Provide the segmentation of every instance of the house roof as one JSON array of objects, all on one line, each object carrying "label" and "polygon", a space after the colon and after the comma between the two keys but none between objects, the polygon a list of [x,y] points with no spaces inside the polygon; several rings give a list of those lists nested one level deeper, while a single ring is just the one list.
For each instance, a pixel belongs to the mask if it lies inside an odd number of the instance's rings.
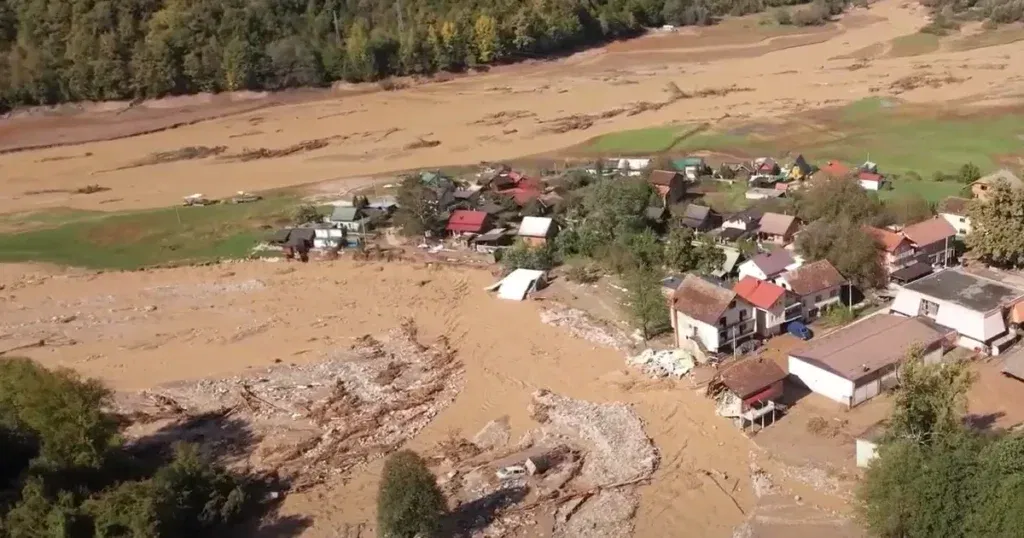
[{"label": "house roof", "polygon": [[463,232],[478,233],[482,232],[488,214],[482,211],[464,210],[455,210],[451,214],[445,230],[456,232]]},{"label": "house roof", "polygon": [[799,154],[796,159],[793,166],[800,170],[804,175],[808,175],[812,173],[813,168],[806,160],[802,154]]},{"label": "house roof", "polygon": [[784,379],[788,375],[774,361],[758,357],[742,360],[721,372],[720,377],[723,384],[732,392],[742,399],[756,394],[773,384]]},{"label": "house roof", "polygon": [[674,179],[678,176],[681,177],[680,173],[676,171],[662,170],[654,170],[650,175],[648,180],[650,184],[661,186],[669,187]]},{"label": "house roof", "polygon": [[909,318],[887,314],[877,314],[819,338],[812,343],[791,352],[790,356],[796,358],[851,381],[856,381],[888,366],[901,362],[912,347],[921,346],[926,350],[932,348],[950,332],[920,318]]},{"label": "house roof", "polygon": [[278,244],[282,244],[286,243],[292,230],[293,229],[287,228],[283,228],[274,231],[269,240],[271,243]]},{"label": "house roof", "polygon": [[705,224],[713,211],[708,207],[690,203],[685,207],[683,216],[680,220],[682,225],[690,227],[699,227]]},{"label": "house roof", "polygon": [[880,243],[884,250],[891,253],[896,251],[900,245],[909,240],[900,234],[887,230],[869,226],[864,226],[865,231],[874,238],[876,242]]},{"label": "house roof", "polygon": [[748,260],[755,265],[766,275],[770,276],[779,274],[785,270],[787,266],[794,264],[796,260],[788,250],[780,248],[771,251],[759,254]]},{"label": "house roof", "polygon": [[476,236],[475,240],[477,243],[495,241],[500,239],[505,236],[508,231],[506,228],[496,228],[480,235]]},{"label": "house roof", "polygon": [[947,269],[908,284],[903,288],[922,295],[958,305],[976,312],[988,312],[1009,304],[1024,296],[1024,291],[1012,288],[984,278],[966,273],[956,269]]},{"label": "house roof", "polygon": [[928,274],[933,271],[932,267],[929,263],[919,261],[911,265],[892,272],[890,276],[894,281],[906,283],[915,280]]},{"label": "house roof", "polygon": [[902,234],[914,243],[920,246],[929,245],[955,237],[957,232],[947,220],[941,217],[937,216],[930,219],[908,226],[902,230]]},{"label": "house roof", "polygon": [[746,276],[734,285],[733,290],[736,294],[755,306],[764,309],[770,309],[786,294],[785,289],[775,284],[757,279],[751,276]]},{"label": "house roof", "polygon": [[661,280],[661,284],[663,288],[670,289],[675,291],[683,281],[683,277],[676,275],[671,275]]},{"label": "house roof", "polygon": [[718,237],[728,241],[735,241],[747,235],[752,233],[752,231],[738,228],[729,227],[727,228],[720,228],[715,233]]},{"label": "house roof", "polygon": [[820,171],[826,175],[839,178],[848,176],[851,172],[851,168],[837,161],[828,161],[825,166],[820,168]]},{"label": "house roof", "polygon": [[755,161],[758,171],[772,171],[778,166],[776,161],[772,158],[762,158]]},{"label": "house roof", "polygon": [[1019,189],[1024,188],[1024,182],[1018,176],[1008,169],[1002,169],[982,177],[973,183],[978,184],[984,184],[993,186],[1001,181],[1007,183],[1010,188],[1015,189]]},{"label": "house roof", "polygon": [[751,224],[757,225],[766,212],[756,207],[750,207],[739,212],[733,214],[724,219],[727,221],[742,221]]},{"label": "house roof", "polygon": [[335,206],[329,219],[334,222],[352,222],[360,219],[362,215],[361,209],[354,206]]},{"label": "house roof", "polygon": [[827,260],[819,260],[802,266],[788,272],[785,277],[786,281],[795,293],[804,296],[843,284],[847,281],[840,272]]},{"label": "house roof", "polygon": [[552,219],[547,217],[533,217],[529,216],[522,219],[517,235],[523,237],[528,237],[543,238],[547,237],[552,225]]},{"label": "house roof", "polygon": [[733,291],[722,287],[704,278],[688,274],[673,295],[672,304],[674,309],[696,320],[712,325],[717,325],[719,319],[737,296]]},{"label": "house roof", "polygon": [[764,213],[760,220],[760,232],[773,235],[785,235],[791,232],[795,226],[796,220],[795,216],[772,213]]},{"label": "house roof", "polygon": [[740,257],[741,253],[738,249],[724,246],[718,246],[719,249],[724,252],[725,258],[720,268],[710,273],[716,277],[723,277],[733,272]]},{"label": "house roof", "polygon": [[883,176],[877,173],[872,172],[865,170],[860,170],[857,175],[858,180],[876,182],[880,182],[884,180]]},{"label": "house roof", "polygon": [[966,216],[968,207],[970,200],[965,198],[955,197],[947,197],[940,202],[938,206],[938,212],[948,214],[960,216]]},{"label": "house roof", "polygon": [[1002,373],[1018,380],[1024,381],[1024,350],[1018,350],[1004,359],[1004,364],[1002,369]]},{"label": "house roof", "polygon": [[650,220],[655,221],[662,221],[665,217],[667,209],[666,207],[648,207],[645,212],[646,217]]},{"label": "house roof", "polygon": [[288,239],[290,244],[303,241],[312,242],[315,237],[315,230],[312,228],[305,227],[299,228],[292,229]]}]

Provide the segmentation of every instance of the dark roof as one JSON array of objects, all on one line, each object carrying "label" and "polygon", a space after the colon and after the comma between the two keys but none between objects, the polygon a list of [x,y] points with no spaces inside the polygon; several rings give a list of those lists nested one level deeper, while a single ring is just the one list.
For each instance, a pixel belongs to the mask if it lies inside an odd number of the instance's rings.
[{"label": "dark roof", "polygon": [[733,214],[727,217],[725,220],[734,221],[734,220],[743,221],[752,224],[758,224],[766,212],[761,209],[753,206]]},{"label": "dark roof", "polygon": [[449,231],[478,233],[482,232],[488,214],[482,211],[462,210],[454,210],[451,215],[445,228]]},{"label": "dark roof", "polygon": [[762,358],[749,358],[739,362],[721,372],[720,376],[723,384],[740,398],[743,399],[762,391],[771,385],[784,379],[787,375],[774,361]]},{"label": "dark roof", "polygon": [[797,168],[805,175],[809,175],[813,172],[813,168],[805,159],[802,154],[797,156],[794,165]]},{"label": "dark roof", "polygon": [[719,319],[729,306],[736,296],[734,292],[702,277],[691,275],[687,275],[674,294],[672,302],[674,309],[696,320],[712,325],[717,325]]},{"label": "dark roof", "polygon": [[671,275],[661,280],[662,287],[675,291],[683,281],[683,277],[676,275]]},{"label": "dark roof", "polygon": [[334,222],[350,222],[358,220],[361,216],[361,209],[354,206],[337,206],[333,209],[330,220]]},{"label": "dark roof", "polygon": [[498,214],[504,211],[504,207],[499,204],[492,202],[486,202],[479,205],[478,209],[483,212],[494,215]]},{"label": "dark roof", "polygon": [[695,228],[703,226],[711,215],[712,211],[709,207],[693,204],[688,204],[685,208],[683,216],[680,220],[682,225]]},{"label": "dark roof", "polygon": [[804,296],[843,284],[847,281],[836,268],[827,260],[819,260],[789,271],[786,276],[786,281],[795,293]]},{"label": "dark roof", "polygon": [[475,190],[462,189],[458,189],[453,192],[454,198],[459,199],[470,199],[479,194],[479,191]]},{"label": "dark roof", "polygon": [[505,228],[495,228],[483,234],[476,236],[475,241],[476,243],[485,242],[497,241],[506,237],[506,236],[510,236],[510,231]]},{"label": "dark roof", "polygon": [[891,273],[890,277],[895,280],[906,283],[922,277],[932,272],[932,266],[925,262],[916,262],[916,263],[898,270]]},{"label": "dark roof", "polygon": [[970,200],[965,198],[955,197],[947,197],[938,204],[938,212],[961,216],[966,216]]},{"label": "dark roof", "polygon": [[315,230],[312,228],[296,228],[291,230],[289,237],[289,242],[302,241],[312,241],[315,237]]},{"label": "dark roof", "polygon": [[751,233],[751,231],[737,228],[722,228],[718,230],[716,235],[721,238],[726,240],[733,241],[738,240]]},{"label": "dark roof", "polygon": [[682,174],[676,171],[662,170],[656,170],[650,173],[648,181],[652,184],[666,187],[671,186],[672,182],[677,176],[682,178]]},{"label": "dark roof", "polygon": [[974,311],[983,312],[988,312],[1006,305],[1024,295],[1022,291],[1005,286],[1001,284],[956,270],[944,270],[906,285],[906,289],[931,297],[956,304]]},{"label": "dark roof", "polygon": [[772,251],[755,255],[750,261],[754,263],[765,275],[770,276],[778,274],[784,271],[786,267],[796,262],[789,250],[778,248]]},{"label": "dark roof", "polygon": [[821,337],[809,344],[790,352],[791,356],[851,381],[856,381],[893,364],[898,364],[905,358],[908,351],[915,346],[921,346],[926,350],[932,349],[951,331],[941,329],[921,318],[909,318],[887,314],[877,314]]},{"label": "dark roof", "polygon": [[646,210],[646,216],[648,220],[655,221],[660,221],[664,219],[667,208],[665,207],[648,207]]},{"label": "dark roof", "polygon": [[763,233],[783,236],[793,231],[796,223],[796,217],[794,216],[768,212],[770,213],[764,213],[760,220],[760,231]]},{"label": "dark roof", "polygon": [[1018,380],[1024,381],[1024,350],[1018,350],[1004,359],[1004,365],[1002,371],[1002,373]]},{"label": "dark roof", "polygon": [[287,228],[275,230],[270,239],[270,243],[281,244],[286,243],[292,230],[293,229]]}]

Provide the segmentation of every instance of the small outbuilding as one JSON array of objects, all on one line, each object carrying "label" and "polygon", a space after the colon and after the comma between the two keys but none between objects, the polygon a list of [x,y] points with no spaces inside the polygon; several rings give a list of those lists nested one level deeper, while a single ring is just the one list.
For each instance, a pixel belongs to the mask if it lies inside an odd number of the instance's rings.
[{"label": "small outbuilding", "polygon": [[733,418],[738,427],[745,428],[754,424],[763,427],[767,423],[774,421],[776,409],[780,409],[776,403],[783,395],[786,372],[773,361],[765,358],[756,357],[742,360],[722,371],[717,382],[713,382],[708,389],[716,398],[718,415]]},{"label": "small outbuilding", "polygon": [[485,232],[489,229],[491,220],[489,214],[482,211],[466,210],[454,210],[451,215],[446,226],[446,231],[454,235],[465,234],[480,234]]},{"label": "small outbuilding", "polygon": [[524,300],[529,294],[543,288],[546,283],[546,277],[545,272],[537,270],[520,269],[516,269],[500,281],[488,287],[487,291],[497,291],[499,298],[520,301]]},{"label": "small outbuilding", "polygon": [[517,236],[531,246],[540,246],[546,244],[548,240],[554,236],[555,228],[552,218],[546,217],[528,217],[523,218],[517,233]]}]

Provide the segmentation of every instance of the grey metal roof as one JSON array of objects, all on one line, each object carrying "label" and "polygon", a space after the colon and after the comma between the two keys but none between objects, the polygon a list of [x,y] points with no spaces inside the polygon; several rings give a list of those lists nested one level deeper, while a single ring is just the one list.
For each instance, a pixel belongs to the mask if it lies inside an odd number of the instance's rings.
[{"label": "grey metal roof", "polygon": [[359,208],[352,206],[336,206],[332,212],[330,220],[334,222],[351,222],[359,220],[361,211]]},{"label": "grey metal roof", "polygon": [[1001,307],[1024,295],[1023,291],[956,270],[944,270],[906,285],[906,289],[931,297],[956,304],[977,312],[988,312]]}]

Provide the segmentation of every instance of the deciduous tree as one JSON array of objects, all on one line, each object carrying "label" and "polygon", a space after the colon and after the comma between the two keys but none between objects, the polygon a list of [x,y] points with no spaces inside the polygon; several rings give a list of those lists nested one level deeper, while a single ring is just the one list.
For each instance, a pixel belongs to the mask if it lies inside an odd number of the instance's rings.
[{"label": "deciduous tree", "polygon": [[627,275],[624,282],[627,292],[625,306],[637,329],[639,329],[646,340],[667,328],[670,322],[667,301],[661,290],[659,274],[650,268],[638,268]]},{"label": "deciduous tree", "polygon": [[968,214],[971,221],[971,233],[966,236],[966,244],[971,256],[990,264],[1006,267],[1017,267],[1024,266],[1024,191],[1010,189],[1006,184],[998,184],[991,192],[987,202],[975,201],[969,205]]},{"label": "deciduous tree", "polygon": [[384,465],[377,501],[377,517],[379,533],[382,538],[431,538],[439,535],[441,520],[447,509],[444,498],[424,460],[412,451],[402,450],[390,456]]}]

